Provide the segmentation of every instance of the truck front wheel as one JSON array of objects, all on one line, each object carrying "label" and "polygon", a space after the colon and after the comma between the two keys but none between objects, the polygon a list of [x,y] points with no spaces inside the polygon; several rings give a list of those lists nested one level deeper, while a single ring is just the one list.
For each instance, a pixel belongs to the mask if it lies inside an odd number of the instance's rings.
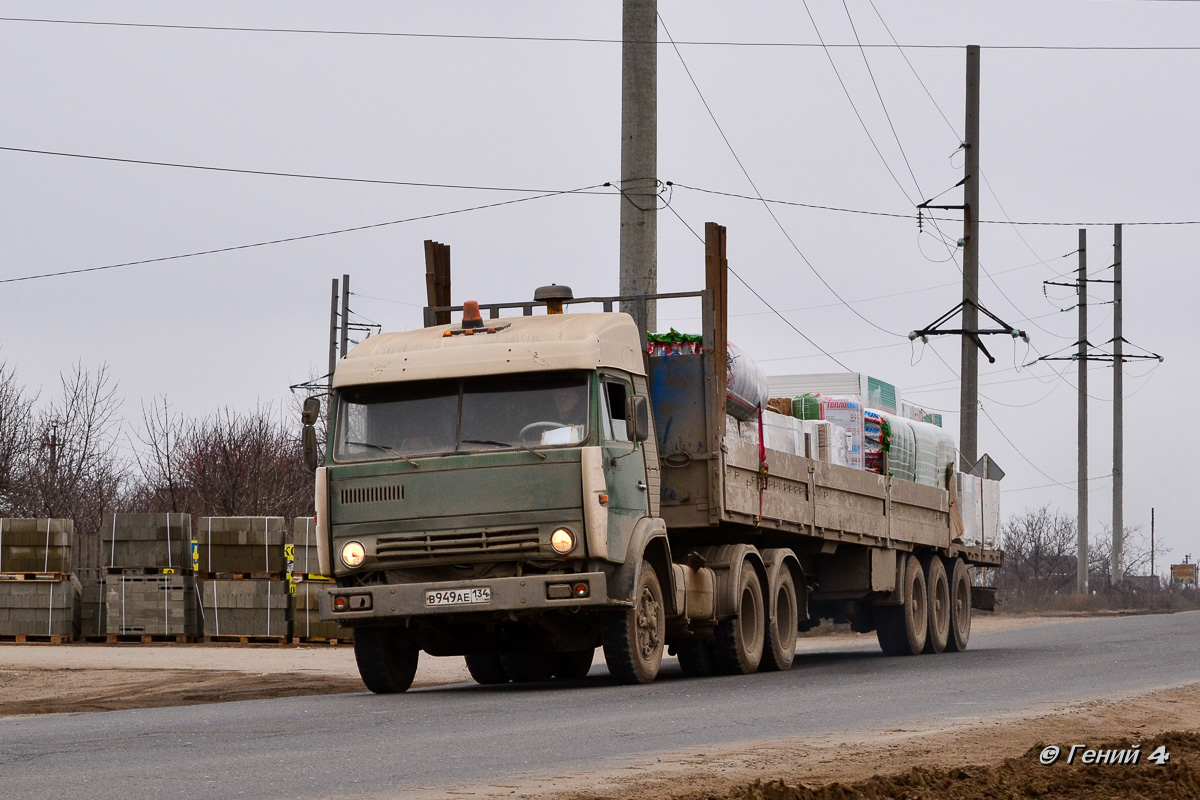
[{"label": "truck front wheel", "polygon": [[475,682],[481,685],[495,685],[507,683],[510,679],[498,653],[491,652],[465,655],[465,660],[468,671]]},{"label": "truck front wheel", "polygon": [[652,682],[658,674],[663,654],[665,627],[665,612],[660,582],[652,566],[644,562],[640,568],[631,608],[608,613],[604,619],[602,635],[604,653],[609,672],[620,684],[646,684]]},{"label": "truck front wheel", "polygon": [[411,688],[418,662],[419,650],[400,636],[397,631],[384,627],[359,627],[354,632],[354,653],[359,672],[364,684],[371,692],[379,694],[402,693]]}]

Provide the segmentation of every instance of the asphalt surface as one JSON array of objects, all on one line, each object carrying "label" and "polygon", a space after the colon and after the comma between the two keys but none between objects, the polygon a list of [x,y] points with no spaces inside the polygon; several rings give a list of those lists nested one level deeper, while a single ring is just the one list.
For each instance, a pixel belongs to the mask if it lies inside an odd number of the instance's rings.
[{"label": "asphalt surface", "polygon": [[856,642],[801,656],[790,673],[702,679],[683,679],[672,659],[655,684],[635,687],[615,686],[600,666],[578,683],[490,687],[460,684],[387,697],[366,694],[304,697],[158,709],[0,719],[0,799],[17,800],[75,795],[102,800],[254,798],[401,797],[410,790],[436,791],[530,777],[605,769],[658,752],[736,745],[814,734],[856,731],[1039,710],[1074,701],[1117,698],[1200,681],[1200,611],[1182,614],[1081,620],[974,635],[966,653],[900,658],[884,658],[877,647]]}]

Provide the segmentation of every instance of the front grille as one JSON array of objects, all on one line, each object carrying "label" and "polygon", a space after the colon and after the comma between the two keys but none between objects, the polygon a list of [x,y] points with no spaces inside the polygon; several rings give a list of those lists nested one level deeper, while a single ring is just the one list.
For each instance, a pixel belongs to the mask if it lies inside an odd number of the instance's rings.
[{"label": "front grille", "polygon": [[340,500],[343,505],[397,501],[404,499],[404,486],[400,484],[394,485],[371,486],[341,489]]},{"label": "front grille", "polygon": [[515,530],[493,531],[432,531],[379,536],[376,541],[377,558],[406,563],[450,563],[467,560],[476,561],[483,557],[491,558],[508,557],[529,553],[536,554],[539,550],[539,533],[537,528]]}]

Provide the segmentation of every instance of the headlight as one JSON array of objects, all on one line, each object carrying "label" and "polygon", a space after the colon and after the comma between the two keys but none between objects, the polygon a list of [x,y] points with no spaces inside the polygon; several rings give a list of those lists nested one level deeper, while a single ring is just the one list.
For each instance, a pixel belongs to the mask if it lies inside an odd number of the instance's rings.
[{"label": "headlight", "polygon": [[341,550],[341,561],[348,567],[355,568],[361,565],[365,558],[365,548],[363,544],[357,541],[352,541],[345,544]]},{"label": "headlight", "polygon": [[575,548],[576,540],[574,533],[566,528],[558,528],[552,533],[550,541],[552,548],[561,555],[565,555],[571,552]]}]

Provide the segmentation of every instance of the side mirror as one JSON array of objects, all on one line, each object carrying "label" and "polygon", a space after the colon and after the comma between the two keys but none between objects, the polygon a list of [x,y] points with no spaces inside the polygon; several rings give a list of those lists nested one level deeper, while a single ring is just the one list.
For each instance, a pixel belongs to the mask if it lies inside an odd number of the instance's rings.
[{"label": "side mirror", "polygon": [[318,466],[318,450],[316,436],[314,427],[310,424],[306,424],[302,430],[302,446],[305,463],[309,470],[315,472]]},{"label": "side mirror", "polygon": [[626,399],[626,417],[628,434],[631,440],[637,442],[643,442],[649,438],[649,407],[647,397],[633,394]]},{"label": "side mirror", "polygon": [[321,403],[319,397],[313,396],[305,398],[302,408],[302,423],[307,426],[313,426],[319,417],[321,407]]}]

